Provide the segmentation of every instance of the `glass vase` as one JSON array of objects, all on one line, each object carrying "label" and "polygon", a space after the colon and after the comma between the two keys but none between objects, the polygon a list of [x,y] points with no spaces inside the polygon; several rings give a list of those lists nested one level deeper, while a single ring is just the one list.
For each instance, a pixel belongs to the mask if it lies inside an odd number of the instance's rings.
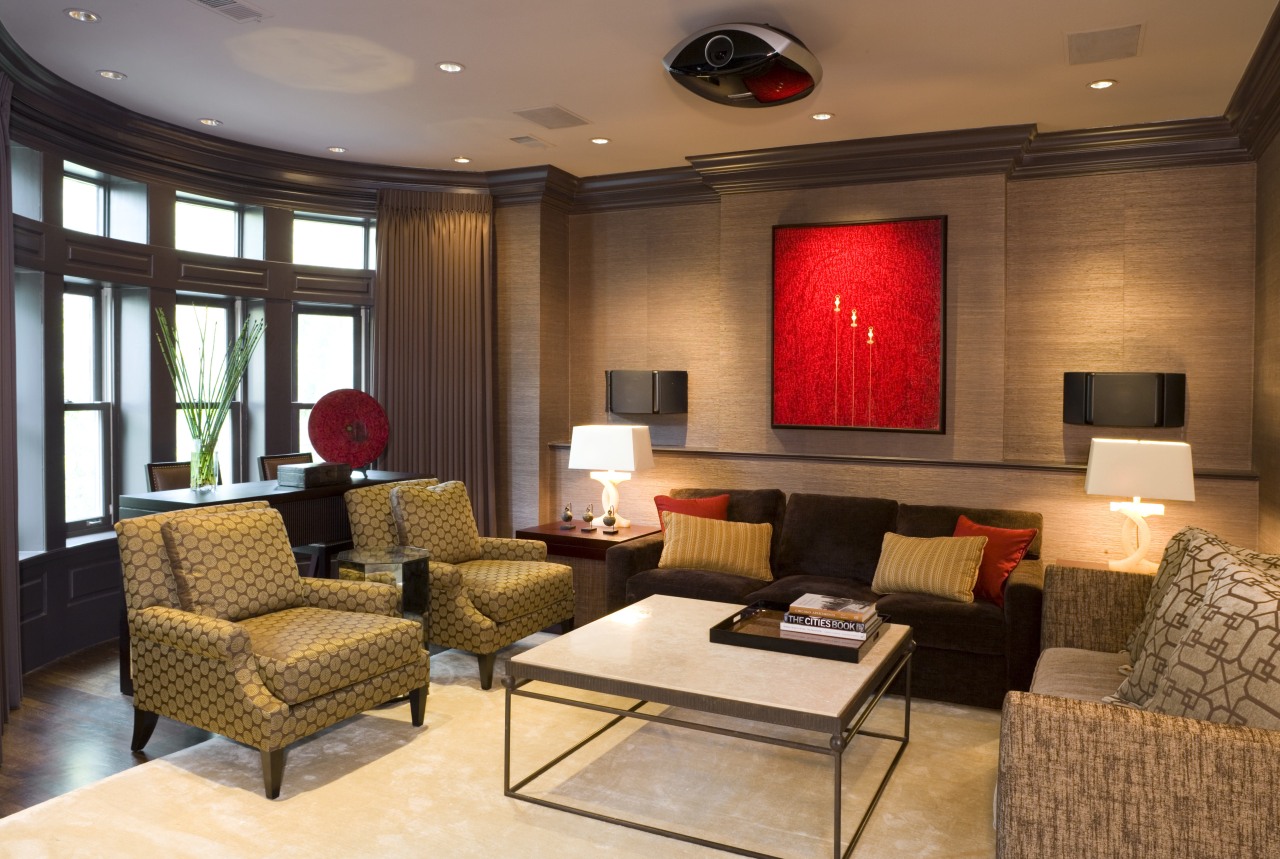
[{"label": "glass vase", "polygon": [[203,440],[199,439],[193,439],[190,473],[190,486],[193,491],[211,491],[217,483],[216,455],[216,439]]}]

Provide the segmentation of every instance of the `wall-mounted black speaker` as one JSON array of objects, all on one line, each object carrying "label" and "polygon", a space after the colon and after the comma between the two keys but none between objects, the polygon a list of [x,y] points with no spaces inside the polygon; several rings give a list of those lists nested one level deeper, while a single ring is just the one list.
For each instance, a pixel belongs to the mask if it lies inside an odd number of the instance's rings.
[{"label": "wall-mounted black speaker", "polygon": [[653,371],[609,370],[606,374],[606,395],[608,411],[621,414],[669,414],[686,413],[688,409],[688,371]]},{"label": "wall-mounted black speaker", "polygon": [[1185,419],[1186,377],[1181,373],[1112,373],[1068,372],[1064,374],[1063,395],[1063,423],[1118,427],[1182,427]]}]

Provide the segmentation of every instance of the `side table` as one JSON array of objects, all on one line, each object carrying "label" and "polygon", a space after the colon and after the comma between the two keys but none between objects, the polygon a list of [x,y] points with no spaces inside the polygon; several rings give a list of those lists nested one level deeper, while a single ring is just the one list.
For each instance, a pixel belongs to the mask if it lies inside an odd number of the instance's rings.
[{"label": "side table", "polygon": [[425,549],[408,546],[396,546],[383,549],[363,550],[356,549],[340,552],[335,557],[338,579],[370,581],[400,586],[402,593],[402,614],[420,620],[423,628],[424,645],[426,640],[429,605],[429,565],[430,553]]},{"label": "side table", "polygon": [[598,519],[592,523],[596,529],[591,532],[582,532],[587,523],[575,519],[570,523],[575,527],[571,530],[562,530],[563,522],[554,522],[521,529],[515,532],[515,538],[542,541],[548,546],[548,560],[569,565],[573,570],[573,581],[575,592],[575,626],[581,626],[607,614],[605,583],[605,561],[607,550],[612,546],[659,532],[659,527],[655,525],[634,524],[628,528],[619,528],[617,534],[604,534]]}]

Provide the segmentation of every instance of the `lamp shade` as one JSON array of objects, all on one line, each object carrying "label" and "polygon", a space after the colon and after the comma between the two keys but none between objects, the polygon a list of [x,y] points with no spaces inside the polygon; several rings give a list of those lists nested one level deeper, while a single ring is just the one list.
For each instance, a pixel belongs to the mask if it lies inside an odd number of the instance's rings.
[{"label": "lamp shade", "polygon": [[1191,448],[1186,442],[1176,442],[1093,438],[1091,442],[1085,488],[1086,494],[1162,500],[1195,501]]},{"label": "lamp shade", "polygon": [[633,472],[652,467],[654,463],[648,427],[628,425],[586,425],[573,427],[568,468],[575,469],[606,471]]}]

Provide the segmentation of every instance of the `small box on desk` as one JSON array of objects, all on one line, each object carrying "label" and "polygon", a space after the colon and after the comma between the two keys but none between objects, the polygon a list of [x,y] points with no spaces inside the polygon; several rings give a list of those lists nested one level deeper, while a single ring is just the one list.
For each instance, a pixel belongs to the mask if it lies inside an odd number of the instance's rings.
[{"label": "small box on desk", "polygon": [[350,483],[352,468],[348,464],[323,462],[307,464],[284,464],[279,466],[277,472],[277,482],[281,487],[306,488],[338,484]]}]

